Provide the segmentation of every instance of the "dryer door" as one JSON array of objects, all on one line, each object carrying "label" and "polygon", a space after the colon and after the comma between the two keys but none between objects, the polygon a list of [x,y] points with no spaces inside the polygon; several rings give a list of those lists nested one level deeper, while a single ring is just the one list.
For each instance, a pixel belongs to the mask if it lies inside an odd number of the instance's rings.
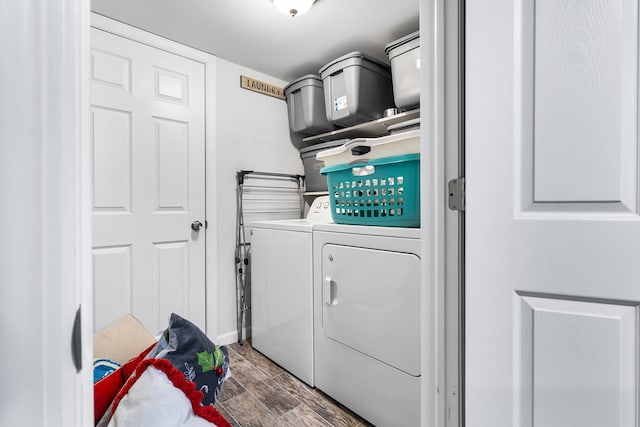
[{"label": "dryer door", "polygon": [[323,247],[322,260],[323,281],[322,288],[322,330],[326,336],[351,348],[414,376],[420,376],[420,260],[418,255],[391,251],[328,244]]}]

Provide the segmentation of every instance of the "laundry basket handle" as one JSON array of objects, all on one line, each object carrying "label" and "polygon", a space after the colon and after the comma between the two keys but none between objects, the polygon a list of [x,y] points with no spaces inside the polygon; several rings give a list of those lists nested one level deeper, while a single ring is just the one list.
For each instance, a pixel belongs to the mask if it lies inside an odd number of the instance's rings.
[{"label": "laundry basket handle", "polygon": [[368,146],[364,146],[360,145],[359,146],[355,146],[351,148],[351,154],[355,156],[358,156],[366,154],[370,152],[372,147]]},{"label": "laundry basket handle", "polygon": [[354,167],[352,168],[352,172],[353,176],[366,176],[371,175],[375,173],[375,166],[371,165],[365,165],[367,166],[359,167]]}]

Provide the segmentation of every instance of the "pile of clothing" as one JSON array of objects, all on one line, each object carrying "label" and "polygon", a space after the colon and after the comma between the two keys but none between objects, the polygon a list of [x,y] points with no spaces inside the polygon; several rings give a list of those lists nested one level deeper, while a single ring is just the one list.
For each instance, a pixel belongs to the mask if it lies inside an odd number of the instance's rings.
[{"label": "pile of clothing", "polygon": [[172,312],[169,321],[169,326],[158,339],[153,338],[134,317],[129,315],[115,322],[94,336],[94,406],[96,427],[136,427],[166,425],[190,427],[209,426],[228,427],[230,423],[215,409],[214,405],[224,381],[230,376],[228,353],[226,347],[215,345],[196,325]]}]

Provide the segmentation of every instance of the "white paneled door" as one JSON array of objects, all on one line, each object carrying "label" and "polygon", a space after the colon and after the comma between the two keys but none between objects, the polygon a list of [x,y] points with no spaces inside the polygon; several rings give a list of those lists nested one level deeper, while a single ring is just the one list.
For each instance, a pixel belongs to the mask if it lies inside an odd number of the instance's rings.
[{"label": "white paneled door", "polygon": [[640,224],[638,196],[638,2],[630,0],[484,0],[467,2],[466,55],[466,172],[467,183],[466,274],[466,427],[638,427],[639,414]]},{"label": "white paneled door", "polygon": [[204,64],[96,29],[91,30],[91,107],[93,158],[93,249],[95,328],[99,329],[124,314],[132,313],[154,334],[167,327],[169,313],[175,312],[205,329],[205,249]]}]

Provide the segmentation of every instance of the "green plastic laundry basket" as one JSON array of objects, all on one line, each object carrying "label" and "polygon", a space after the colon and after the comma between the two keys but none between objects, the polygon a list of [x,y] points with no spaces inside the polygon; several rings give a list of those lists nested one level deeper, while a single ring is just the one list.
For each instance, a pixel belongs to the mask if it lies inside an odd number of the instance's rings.
[{"label": "green plastic laundry basket", "polygon": [[326,175],[330,199],[332,217],[334,222],[340,224],[368,225],[375,226],[420,227],[420,153],[402,155],[329,166],[321,168],[321,174]]}]

